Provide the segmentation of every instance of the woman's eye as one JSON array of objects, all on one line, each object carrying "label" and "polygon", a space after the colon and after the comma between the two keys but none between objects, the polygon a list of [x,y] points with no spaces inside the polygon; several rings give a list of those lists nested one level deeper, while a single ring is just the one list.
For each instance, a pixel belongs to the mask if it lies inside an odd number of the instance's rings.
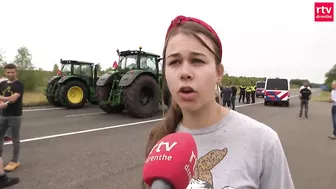
[{"label": "woman's eye", "polygon": [[194,59],[193,58],[192,63],[205,63],[205,62],[199,59]]},{"label": "woman's eye", "polygon": [[178,63],[178,60],[172,60],[174,61],[170,61],[169,60],[168,65],[172,65]]}]

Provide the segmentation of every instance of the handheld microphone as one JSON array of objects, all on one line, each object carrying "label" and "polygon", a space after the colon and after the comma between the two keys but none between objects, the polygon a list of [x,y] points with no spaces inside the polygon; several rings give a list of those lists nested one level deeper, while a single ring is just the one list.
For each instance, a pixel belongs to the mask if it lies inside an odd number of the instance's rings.
[{"label": "handheld microphone", "polygon": [[145,183],[151,187],[151,189],[186,189],[190,181],[194,175],[194,171],[197,159],[197,153],[198,155],[196,144],[191,134],[179,132],[181,133],[176,133],[170,134],[164,137],[153,147],[146,160],[143,170],[143,179]]}]

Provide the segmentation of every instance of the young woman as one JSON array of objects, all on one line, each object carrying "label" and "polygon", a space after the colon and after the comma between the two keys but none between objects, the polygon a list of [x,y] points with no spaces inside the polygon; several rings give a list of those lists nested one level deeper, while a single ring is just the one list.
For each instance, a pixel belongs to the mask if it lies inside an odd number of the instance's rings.
[{"label": "young woman", "polygon": [[228,109],[216,103],[213,89],[221,80],[224,70],[222,59],[222,44],[216,32],[206,23],[197,19],[178,15],[172,22],[167,32],[163,54],[163,72],[172,97],[172,106],[168,111],[165,117],[166,119],[153,129],[150,134],[146,151],[146,156],[155,144],[163,137],[173,132],[187,132],[193,135],[197,145],[199,159],[195,168],[195,175],[187,188],[240,189],[294,189],[292,178],[282,146],[277,133],[267,126],[249,117]]}]

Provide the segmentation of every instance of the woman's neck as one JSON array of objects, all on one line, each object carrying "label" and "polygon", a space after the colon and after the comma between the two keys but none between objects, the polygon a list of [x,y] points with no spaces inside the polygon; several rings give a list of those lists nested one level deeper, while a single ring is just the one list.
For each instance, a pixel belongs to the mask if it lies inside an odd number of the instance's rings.
[{"label": "woman's neck", "polygon": [[190,129],[196,129],[205,128],[207,127],[215,124],[222,120],[224,116],[226,116],[229,111],[228,109],[215,102],[216,103],[210,103],[201,108],[203,109],[202,110],[194,112],[184,111],[182,110],[183,117],[182,122],[183,126]]}]

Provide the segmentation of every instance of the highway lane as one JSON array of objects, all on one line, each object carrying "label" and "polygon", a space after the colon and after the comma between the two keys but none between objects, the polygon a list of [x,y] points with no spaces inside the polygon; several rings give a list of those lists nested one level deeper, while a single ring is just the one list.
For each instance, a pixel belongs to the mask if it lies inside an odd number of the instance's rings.
[{"label": "highway lane", "polygon": [[[132,126],[54,138],[29,142],[22,144],[22,167],[10,174],[19,176],[23,179],[21,184],[12,188],[29,189],[34,188],[38,189],[55,188],[59,189],[64,188],[74,189],[91,188],[121,188],[139,188],[142,164],[144,160],[144,148],[148,133],[155,123],[146,123]],[[297,118],[298,108],[298,99],[294,98],[289,108],[283,107],[265,107],[261,104],[242,107],[237,110],[269,125],[278,132],[287,154],[297,188],[308,189],[318,188],[323,189],[330,189],[333,180],[336,176],[335,169],[332,165],[336,156],[335,141],[328,140],[326,136],[331,131],[330,120],[330,104],[318,103],[312,103],[310,107],[310,119],[306,120]],[[99,112],[99,108],[89,107],[87,109],[77,110],[56,110],[25,113],[22,134],[23,139],[80,130],[87,128],[96,128],[124,123],[128,123],[141,120],[130,118],[126,115],[110,115],[98,114],[64,117],[70,114],[75,115]],[[8,160],[11,153],[11,145],[6,145],[4,152],[4,161]],[[160,117],[160,112],[156,118]],[[36,123],[38,121],[45,124]]]},{"label": "highway lane", "polygon": [[[154,117],[146,119],[136,119],[132,118],[125,112],[121,114],[107,114],[101,110],[96,106],[90,105],[82,109],[72,110],[62,109],[45,108],[36,108],[32,110],[40,110],[38,111],[25,111],[23,117],[23,122],[21,138],[26,139],[45,136],[54,135],[84,130],[93,129],[110,126],[124,124],[161,118],[163,113],[160,110]],[[261,98],[257,98],[255,102],[260,103],[264,100]],[[297,95],[297,90],[293,90],[292,95]],[[237,106],[244,106],[244,104],[239,105],[237,102]]]}]

